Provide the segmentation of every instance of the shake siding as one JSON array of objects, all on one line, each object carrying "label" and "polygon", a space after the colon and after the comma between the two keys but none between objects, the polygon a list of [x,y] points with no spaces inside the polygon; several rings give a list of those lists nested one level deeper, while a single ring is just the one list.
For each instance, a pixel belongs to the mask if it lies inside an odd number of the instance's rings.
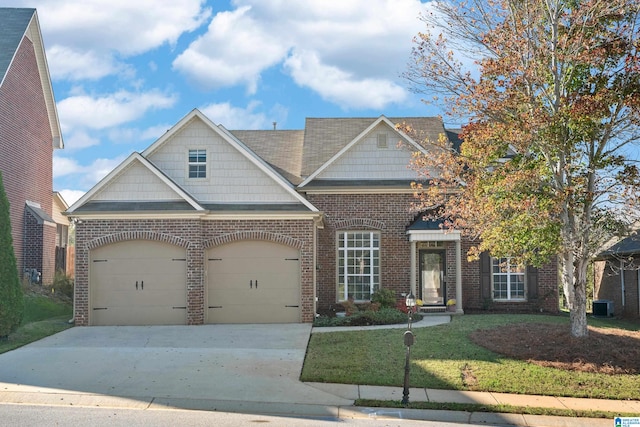
[{"label": "shake siding", "polygon": [[[210,128],[198,119],[194,119],[161,147],[149,156],[149,160],[168,175],[179,185],[201,202],[234,203],[289,203],[298,201],[248,159]],[[206,149],[207,159],[207,177],[203,179],[188,179],[188,153],[189,149]]]},{"label": "shake siding", "polygon": [[[408,168],[413,152],[408,148],[398,149],[399,138],[397,133],[389,131],[388,127],[380,125],[361,141],[352,147],[325,170],[318,175],[317,179],[395,179],[405,179],[410,180],[416,178],[416,173]],[[377,148],[377,135],[381,133],[387,134],[387,148]]]},{"label": "shake siding", "polygon": [[[30,256],[31,252],[23,255],[25,202],[29,200],[38,203],[50,216],[52,212],[52,163],[53,145],[51,131],[33,45],[31,41],[25,38],[21,42],[11,66],[0,89],[0,170],[2,170],[4,186],[10,205],[13,245],[19,272],[22,278],[25,256]],[[54,265],[55,253],[53,248],[49,251],[49,244],[45,242],[42,255],[43,281],[50,281],[53,276],[53,272],[50,266]],[[53,234],[55,241],[55,228]]]},{"label": "shake siding", "polygon": [[120,175],[94,196],[92,200],[130,201],[171,200],[181,200],[181,198],[158,177],[138,162],[134,161],[126,170],[122,171]]}]

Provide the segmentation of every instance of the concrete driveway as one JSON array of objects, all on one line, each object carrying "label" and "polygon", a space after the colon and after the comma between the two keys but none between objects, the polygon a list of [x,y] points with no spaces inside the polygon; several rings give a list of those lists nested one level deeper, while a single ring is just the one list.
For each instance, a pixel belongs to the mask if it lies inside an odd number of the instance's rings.
[{"label": "concrete driveway", "polygon": [[319,409],[306,411],[315,415],[332,416],[320,407],[351,405],[353,401],[338,397],[300,382],[299,378],[311,329],[309,324],[279,324],[275,325],[229,325],[110,327],[75,327],[21,348],[0,355],[0,401],[20,403],[49,403],[53,400],[80,405],[148,407],[178,407],[190,409],[223,410],[233,411],[247,409],[260,413],[260,407],[273,414],[275,405],[283,408],[276,412],[289,413],[288,405],[305,405]]}]

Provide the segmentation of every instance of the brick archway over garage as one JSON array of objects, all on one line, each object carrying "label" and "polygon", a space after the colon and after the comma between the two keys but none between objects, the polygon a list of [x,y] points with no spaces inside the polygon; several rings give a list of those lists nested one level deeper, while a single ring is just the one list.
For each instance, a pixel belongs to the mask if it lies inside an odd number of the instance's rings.
[{"label": "brick archway over garage", "polygon": [[275,233],[260,231],[239,231],[241,232],[229,233],[209,239],[203,243],[203,248],[207,249],[213,247],[229,243],[247,240],[257,240],[273,242],[292,247],[299,250],[303,248],[305,242],[285,235]]},{"label": "brick archway over garage", "polygon": [[189,242],[179,237],[157,232],[149,231],[128,231],[102,236],[86,243],[86,249],[91,250],[101,246],[131,240],[149,240],[172,244],[187,249],[189,246]]}]

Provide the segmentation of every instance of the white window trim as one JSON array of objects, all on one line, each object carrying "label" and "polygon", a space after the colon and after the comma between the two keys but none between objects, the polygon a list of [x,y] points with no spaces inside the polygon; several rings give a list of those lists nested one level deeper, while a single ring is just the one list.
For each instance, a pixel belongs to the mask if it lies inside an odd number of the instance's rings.
[{"label": "white window trim", "polygon": [[[347,301],[349,296],[349,285],[348,278],[356,276],[348,274],[348,264],[346,254],[348,250],[370,250],[370,270],[368,275],[370,279],[369,299],[355,299],[354,302],[367,302],[371,300],[371,296],[376,290],[380,288],[381,266],[380,248],[381,238],[381,233],[377,231],[367,230],[341,230],[336,233],[336,285],[337,301],[342,302]],[[358,233],[369,234],[369,246],[347,248],[346,244],[349,235]],[[343,267],[343,272],[345,280],[344,289],[344,294],[340,296],[340,259],[344,256],[345,261]],[[378,265],[377,282],[375,280],[376,277],[374,265],[374,252],[377,252]],[[373,247],[373,235],[377,235],[378,245],[377,249]],[[340,235],[344,236],[345,248],[340,248]]]},{"label": "white window trim", "polygon": [[[511,275],[514,274],[511,270],[510,258],[500,258],[491,257],[491,290],[492,300],[498,302],[527,302],[527,267],[523,265],[523,273],[517,273],[523,276],[524,297],[512,297],[511,286]],[[495,274],[493,270],[495,260],[501,260],[506,259],[507,261],[507,268],[505,272],[500,274],[506,275],[507,279],[507,298],[496,298],[495,295],[495,281],[494,283]]]},{"label": "white window trim", "polygon": [[[187,162],[186,171],[186,180],[206,180],[210,177],[209,164],[209,155],[208,150],[204,147],[188,147],[186,153]],[[204,151],[205,155],[205,163],[204,161],[205,169],[205,177],[190,177],[190,165],[201,165],[201,162],[189,162],[189,156],[191,151]]]}]

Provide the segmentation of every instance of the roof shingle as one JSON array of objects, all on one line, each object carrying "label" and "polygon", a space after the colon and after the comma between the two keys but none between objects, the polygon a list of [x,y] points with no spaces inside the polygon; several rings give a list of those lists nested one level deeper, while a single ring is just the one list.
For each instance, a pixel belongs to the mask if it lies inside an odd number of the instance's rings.
[{"label": "roof shingle", "polygon": [[22,39],[26,32],[36,9],[30,8],[0,8],[0,84],[4,79],[4,77],[10,65]]}]

